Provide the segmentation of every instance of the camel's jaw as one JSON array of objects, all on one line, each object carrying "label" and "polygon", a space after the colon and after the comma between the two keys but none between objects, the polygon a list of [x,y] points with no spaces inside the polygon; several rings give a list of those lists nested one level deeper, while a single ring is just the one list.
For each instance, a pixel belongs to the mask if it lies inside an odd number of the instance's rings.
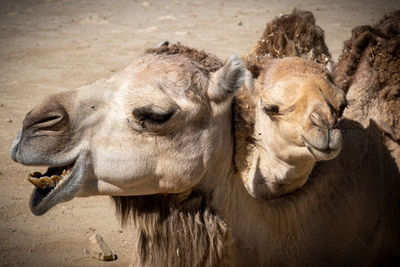
[{"label": "camel's jaw", "polygon": [[[84,152],[75,161],[68,165],[63,167],[50,167],[45,174],[41,175],[37,173],[32,174],[29,179],[33,185],[34,183],[37,187],[33,189],[29,202],[29,206],[32,213],[39,216],[45,213],[58,203],[68,201],[74,198],[80,188],[85,176],[88,166]],[[51,185],[43,183],[40,179],[41,177],[44,182],[48,178],[53,181]],[[59,180],[54,176],[58,176],[60,180]]]}]

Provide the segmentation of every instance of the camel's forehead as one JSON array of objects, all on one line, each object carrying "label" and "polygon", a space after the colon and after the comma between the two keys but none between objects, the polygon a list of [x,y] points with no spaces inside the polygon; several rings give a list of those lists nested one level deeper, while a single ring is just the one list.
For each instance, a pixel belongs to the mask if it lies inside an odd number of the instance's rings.
[{"label": "camel's forehead", "polygon": [[268,65],[266,73],[264,75],[270,82],[275,83],[280,81],[285,78],[295,77],[307,79],[327,79],[328,75],[324,68],[318,64],[302,58],[296,57],[287,58],[272,60]]},{"label": "camel's forehead", "polygon": [[118,101],[118,103],[123,103],[131,105],[141,105],[145,103],[151,104],[153,102],[157,103],[166,101],[169,102],[174,101],[180,106],[189,104],[194,101],[204,103],[206,95],[206,90],[208,86],[208,75],[196,68],[192,62],[184,57],[177,55],[144,55],[138,59],[122,71],[118,73],[106,80],[105,85],[101,83],[105,90],[98,88],[91,91],[107,102]]},{"label": "camel's forehead", "polygon": [[337,93],[337,88],[326,79],[323,77],[318,76],[298,75],[293,75],[284,77],[276,82],[271,84],[267,88],[261,95],[267,97],[272,95],[275,98],[285,100],[289,99],[290,97],[295,98],[303,96],[310,99],[317,98],[322,94],[329,98],[334,98]]},{"label": "camel's forehead", "polygon": [[298,58],[290,58],[286,60],[278,60],[270,65],[263,77],[263,84],[260,94],[262,98],[268,99],[278,103],[291,103],[295,101],[301,101],[305,102],[314,101],[321,101],[323,104],[326,98],[329,102],[334,103],[337,94],[340,93],[338,88],[331,83],[324,69],[315,63]]},{"label": "camel's forehead", "polygon": [[[157,83],[160,88],[167,91],[171,90],[174,91],[184,91],[188,89],[192,86],[196,86],[195,81],[192,79],[196,77],[205,80],[208,78],[194,66],[190,60],[183,56],[179,55],[144,55],[135,62],[132,67],[133,82],[146,84]],[[205,88],[197,88],[201,90]],[[202,87],[199,84],[198,87]]]}]

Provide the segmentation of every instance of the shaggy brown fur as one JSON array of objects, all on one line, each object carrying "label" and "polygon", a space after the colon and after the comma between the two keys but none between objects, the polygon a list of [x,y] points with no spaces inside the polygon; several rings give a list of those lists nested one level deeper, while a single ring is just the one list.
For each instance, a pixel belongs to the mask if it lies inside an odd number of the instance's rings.
[{"label": "shaggy brown fur", "polygon": [[232,123],[234,135],[234,161],[235,171],[241,173],[248,168],[248,164],[247,158],[251,153],[253,147],[257,145],[256,138],[254,137],[255,109],[255,104],[247,88],[242,88],[237,94],[233,101],[232,107],[233,113],[233,123]]},{"label": "shaggy brown fur", "polygon": [[199,69],[208,74],[216,71],[223,66],[222,61],[215,56],[209,53],[185,46],[179,43],[175,44],[161,46],[157,48],[151,48],[146,50],[144,54],[171,55],[178,54],[183,55],[190,59],[195,65]]},{"label": "shaggy brown fur", "polygon": [[384,17],[384,19],[374,26],[362,26],[355,28],[352,32],[352,37],[344,45],[344,51],[337,64],[335,82],[341,89],[347,92],[354,82],[357,75],[358,66],[365,61],[370,65],[368,87],[364,89],[368,92],[366,95],[367,99],[359,99],[367,109],[370,109],[371,103],[378,103],[380,114],[386,124],[383,130],[395,140],[400,141],[400,11],[396,11]]},{"label": "shaggy brown fur", "polygon": [[260,72],[265,61],[270,58],[280,58],[292,56],[296,56],[305,57],[320,64],[327,65],[332,60],[325,42],[324,36],[324,32],[319,26],[315,25],[315,19],[312,13],[308,11],[294,10],[291,14],[281,16],[266,24],[266,29],[254,48],[252,49],[250,53],[243,58],[246,66],[253,74],[256,78]]},{"label": "shaggy brown fur", "polygon": [[113,198],[117,211],[122,223],[126,223],[131,219],[139,229],[139,241],[137,250],[135,250],[134,260],[138,261],[133,266],[151,265],[152,266],[217,266],[222,264],[221,260],[226,252],[231,250],[226,247],[232,245],[230,234],[226,225],[219,216],[210,209],[205,197],[201,194],[193,192],[182,193],[184,194],[168,195],[133,196],[125,197],[117,196]]}]

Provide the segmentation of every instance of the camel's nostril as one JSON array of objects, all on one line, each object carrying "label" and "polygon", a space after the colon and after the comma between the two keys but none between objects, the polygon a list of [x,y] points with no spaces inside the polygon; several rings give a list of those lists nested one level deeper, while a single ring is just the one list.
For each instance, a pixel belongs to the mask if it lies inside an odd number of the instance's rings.
[{"label": "camel's nostril", "polygon": [[321,128],[326,129],[332,129],[337,127],[337,123],[338,121],[336,116],[331,114],[321,115],[317,112],[312,112],[310,116],[310,119],[313,124]]},{"label": "camel's nostril", "polygon": [[60,122],[64,117],[60,114],[48,114],[46,117],[42,118],[33,124],[32,127],[37,128],[48,128],[53,126]]},{"label": "camel's nostril", "polygon": [[326,126],[323,121],[323,120],[319,114],[317,112],[313,112],[312,114],[311,112],[310,118],[311,122],[315,125],[322,128],[326,128]]}]

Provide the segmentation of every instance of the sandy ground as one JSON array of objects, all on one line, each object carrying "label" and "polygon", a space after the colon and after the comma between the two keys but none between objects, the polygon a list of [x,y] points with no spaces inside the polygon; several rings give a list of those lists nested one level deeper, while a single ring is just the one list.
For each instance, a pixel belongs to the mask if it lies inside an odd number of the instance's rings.
[{"label": "sandy ground", "polygon": [[[153,46],[162,40],[180,41],[185,44],[209,51],[224,59],[233,53],[240,55],[250,50],[264,29],[265,23],[281,13],[288,13],[294,8],[310,10],[314,13],[318,24],[325,30],[327,43],[335,59],[340,53],[343,41],[349,38],[351,29],[358,25],[375,23],[387,12],[400,8],[400,1],[298,0],[242,1],[165,1],[101,0],[97,1],[51,0],[17,1],[0,0],[0,266],[127,266],[136,236],[131,229],[121,227],[115,217],[112,204],[108,197],[97,197],[78,199],[59,205],[41,217],[32,216],[28,208],[28,201],[32,188],[25,178],[28,172],[39,168],[24,167],[13,163],[9,157],[9,148],[16,133],[21,126],[24,115],[38,103],[45,95],[82,86],[121,69],[142,53],[145,48]],[[101,234],[118,256],[118,260],[111,262],[94,261],[87,253],[89,237],[95,233]]]}]

